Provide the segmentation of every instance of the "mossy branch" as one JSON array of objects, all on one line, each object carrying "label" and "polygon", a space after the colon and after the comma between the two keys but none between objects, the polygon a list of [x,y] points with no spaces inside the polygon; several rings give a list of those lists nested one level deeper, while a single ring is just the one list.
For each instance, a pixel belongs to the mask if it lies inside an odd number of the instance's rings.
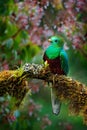
[{"label": "mossy branch", "polygon": [[57,97],[62,101],[68,101],[69,103],[69,107],[71,111],[72,112],[78,115],[82,115],[84,118],[84,122],[87,123],[87,90],[86,86],[81,83],[66,76],[62,75],[54,75],[49,71],[48,67],[44,67],[44,65],[30,64],[26,63],[23,67],[16,70],[12,70],[4,71],[0,72],[0,96],[2,96],[7,93],[8,93],[12,96],[17,98],[17,104],[15,105],[19,105],[29,90],[29,88],[27,84],[27,79],[29,78],[33,79],[34,78],[43,80],[47,82],[53,82],[54,84],[53,88],[54,87],[55,88]]}]

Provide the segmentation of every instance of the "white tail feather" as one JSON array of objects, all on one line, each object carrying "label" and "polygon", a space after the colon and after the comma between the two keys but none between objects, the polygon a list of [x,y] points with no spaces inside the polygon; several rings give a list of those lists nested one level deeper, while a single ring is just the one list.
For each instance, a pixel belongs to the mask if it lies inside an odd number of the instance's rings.
[{"label": "white tail feather", "polygon": [[51,96],[52,108],[54,114],[57,115],[59,114],[61,105],[60,101],[56,95],[55,92],[54,88],[51,87]]}]

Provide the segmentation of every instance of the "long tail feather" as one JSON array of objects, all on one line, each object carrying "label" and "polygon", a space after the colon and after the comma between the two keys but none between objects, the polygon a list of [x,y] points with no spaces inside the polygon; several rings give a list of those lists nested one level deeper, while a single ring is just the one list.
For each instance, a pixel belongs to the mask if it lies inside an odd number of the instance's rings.
[{"label": "long tail feather", "polygon": [[52,108],[54,114],[57,115],[60,113],[61,102],[60,101],[57,97],[55,93],[54,88],[51,87],[51,96]]}]

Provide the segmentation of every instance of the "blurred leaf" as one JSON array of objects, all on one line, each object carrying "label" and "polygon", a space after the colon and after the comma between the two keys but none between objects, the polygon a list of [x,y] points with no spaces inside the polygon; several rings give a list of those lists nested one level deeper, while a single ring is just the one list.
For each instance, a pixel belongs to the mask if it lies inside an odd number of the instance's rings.
[{"label": "blurred leaf", "polygon": [[27,31],[23,30],[22,30],[20,34],[20,38],[21,37],[24,39],[28,39],[29,37],[29,35]]},{"label": "blurred leaf", "polygon": [[57,8],[55,9],[61,10],[59,9],[63,9],[62,0],[53,0],[53,5]]},{"label": "blurred leaf", "polygon": [[0,15],[2,16],[9,15],[10,11],[9,5],[10,6],[12,6],[13,2],[13,0],[3,0],[5,1],[1,0],[0,1]]},{"label": "blurred leaf", "polygon": [[41,49],[32,59],[32,63],[41,64],[45,63],[43,61],[43,55],[44,53]]},{"label": "blurred leaf", "polygon": [[87,84],[87,81],[86,83],[87,79],[87,75],[86,77],[87,73],[87,61],[83,55],[79,52],[77,51],[75,52],[72,48],[71,51],[70,49],[68,53],[69,57],[69,76],[73,77],[74,79],[78,80],[83,83]]},{"label": "blurred leaf", "polygon": [[16,118],[20,116],[20,112],[21,111],[17,110],[15,112],[14,110],[14,115]]},{"label": "blurred leaf", "polygon": [[15,23],[11,22],[9,18],[7,22],[6,34],[9,38],[10,37],[12,36],[16,33],[18,29]]},{"label": "blurred leaf", "polygon": [[6,45],[7,49],[11,49],[13,45],[13,43],[14,43],[12,38],[9,39],[5,40],[7,41],[4,41],[2,45]]},{"label": "blurred leaf", "polygon": [[87,12],[82,11],[81,13],[78,13],[77,17],[77,21],[84,22],[82,23],[87,23],[87,16],[86,18]]},{"label": "blurred leaf", "polygon": [[7,108],[5,108],[5,112],[8,113],[11,111]]},{"label": "blurred leaf", "polygon": [[0,97],[0,102],[3,102],[5,100],[4,97]]},{"label": "blurred leaf", "polygon": [[[0,37],[1,37],[5,35],[5,31],[7,26],[7,23],[5,19],[3,19],[2,20],[0,19]],[[1,39],[1,38],[0,39]]]},{"label": "blurred leaf", "polygon": [[39,53],[40,49],[41,48],[31,42],[26,43],[28,44],[22,44],[21,49],[22,53],[21,51],[21,58],[26,62],[31,62],[31,60],[35,55]]}]

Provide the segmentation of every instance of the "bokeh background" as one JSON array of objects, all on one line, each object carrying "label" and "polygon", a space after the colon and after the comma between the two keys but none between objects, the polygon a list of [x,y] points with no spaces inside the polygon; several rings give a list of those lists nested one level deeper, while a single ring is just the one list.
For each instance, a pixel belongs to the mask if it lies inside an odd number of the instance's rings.
[{"label": "bokeh background", "polygon": [[[70,70],[68,76],[69,76],[87,85],[87,0],[0,0],[0,71],[12,69],[13,70],[18,68],[28,62],[31,63],[43,64],[43,59],[42,59],[45,48],[49,45],[48,38],[53,35],[61,35],[64,39],[64,47],[68,54],[69,60],[69,66]],[[24,104],[17,109],[13,113],[12,111],[14,107],[15,103],[15,99],[8,95],[3,96],[5,97],[0,97],[0,129],[3,130],[42,130],[54,130],[52,129],[59,130],[87,130],[87,127],[82,120],[82,117],[73,115],[69,112],[68,103],[62,103],[60,115],[58,116],[53,115],[51,106],[50,93],[50,89],[48,86],[48,84],[42,81],[33,79],[32,81],[30,78],[28,85],[31,90],[31,96],[29,93],[24,100]]]}]

